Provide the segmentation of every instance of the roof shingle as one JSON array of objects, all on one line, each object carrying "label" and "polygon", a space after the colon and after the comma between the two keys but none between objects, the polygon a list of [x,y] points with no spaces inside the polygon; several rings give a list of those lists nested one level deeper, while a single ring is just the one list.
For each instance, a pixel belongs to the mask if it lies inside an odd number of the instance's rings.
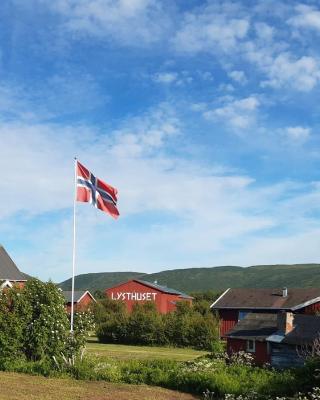
[{"label": "roof shingle", "polygon": [[21,272],[5,250],[3,246],[0,245],[0,280],[19,281],[26,281],[27,279],[25,275]]},{"label": "roof shingle", "polygon": [[263,309],[286,310],[293,310],[301,307],[306,303],[320,301],[320,288],[289,288],[286,297],[282,297],[282,289],[272,289],[268,288],[258,289],[239,288],[235,289],[230,289],[212,305],[212,309]]},{"label": "roof shingle", "polygon": [[276,332],[278,328],[277,325],[277,314],[248,313],[242,320],[238,322],[232,330],[225,336],[233,338],[246,339],[265,340],[269,336]]},{"label": "roof shingle", "polygon": [[159,285],[155,283],[150,283],[150,282],[137,279],[134,279],[134,281],[138,282],[144,285],[146,285],[153,288],[165,293],[178,295],[184,298],[188,299],[192,299],[192,297],[188,295],[187,294],[165,286]]}]

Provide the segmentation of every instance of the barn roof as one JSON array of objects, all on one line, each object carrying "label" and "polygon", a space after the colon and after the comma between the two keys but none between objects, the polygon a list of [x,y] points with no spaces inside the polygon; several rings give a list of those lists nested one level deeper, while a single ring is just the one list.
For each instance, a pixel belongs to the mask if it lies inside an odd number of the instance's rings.
[{"label": "barn roof", "polygon": [[[82,290],[78,291],[74,291],[74,302],[77,303],[88,293],[90,297],[94,300],[95,300],[91,293],[87,290]],[[72,291],[63,291],[63,294],[65,298],[65,302],[67,303],[71,303],[72,301]]]},{"label": "barn roof", "polygon": [[296,310],[317,302],[320,301],[320,288],[291,288],[287,289],[287,296],[283,296],[282,293],[283,289],[257,288],[252,289],[244,288],[239,288],[235,289],[229,289],[225,291],[223,295],[218,298],[211,306],[212,309],[252,309],[257,310],[262,309],[285,310]]},{"label": "barn roof", "polygon": [[164,293],[177,295],[183,298],[190,299],[192,299],[192,297],[188,295],[187,294],[171,288],[169,288],[165,286],[159,285],[156,283],[152,283],[145,281],[137,279],[134,279],[134,281],[150,287],[160,291]]},{"label": "barn roof", "polygon": [[238,322],[232,330],[226,336],[231,338],[246,339],[264,340],[271,335],[277,331],[277,314],[248,313],[242,320]]},{"label": "barn roof", "polygon": [[0,280],[19,281],[26,281],[27,279],[26,275],[23,274],[18,268],[4,248],[4,247],[0,245]]}]

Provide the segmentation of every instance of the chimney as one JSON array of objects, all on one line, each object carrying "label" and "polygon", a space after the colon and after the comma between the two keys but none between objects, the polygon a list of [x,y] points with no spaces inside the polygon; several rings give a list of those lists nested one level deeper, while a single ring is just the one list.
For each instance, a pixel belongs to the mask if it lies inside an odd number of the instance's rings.
[{"label": "chimney", "polygon": [[156,280],[155,279],[154,284],[157,284],[159,282]]},{"label": "chimney", "polygon": [[292,331],[293,327],[293,322],[294,316],[292,312],[280,312],[277,316],[277,327],[281,334],[285,335]]},{"label": "chimney", "polygon": [[282,297],[287,297],[288,295],[288,290],[285,286],[282,290]]}]

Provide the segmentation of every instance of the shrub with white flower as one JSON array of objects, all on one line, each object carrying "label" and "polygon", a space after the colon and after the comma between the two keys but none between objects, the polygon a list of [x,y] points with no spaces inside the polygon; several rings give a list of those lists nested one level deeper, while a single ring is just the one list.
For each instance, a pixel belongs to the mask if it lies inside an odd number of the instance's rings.
[{"label": "shrub with white flower", "polygon": [[65,350],[65,343],[67,338],[69,327],[69,323],[67,315],[65,311],[63,295],[53,282],[44,283],[35,279],[27,282],[22,294],[31,307],[31,318],[26,328],[25,343],[25,350],[28,359],[38,360],[47,357],[51,357],[60,353]]},{"label": "shrub with white flower", "polygon": [[47,358],[51,360],[55,357],[61,357],[61,353],[76,356],[84,345],[88,331],[94,329],[92,313],[79,313],[75,315],[74,332],[71,336],[69,319],[64,306],[65,300],[61,291],[53,282],[44,283],[33,278],[27,282],[24,288],[13,287],[0,292],[0,363],[6,363],[10,359],[22,358],[35,361]]},{"label": "shrub with white flower", "polygon": [[232,354],[229,358],[229,362],[232,364],[238,365],[241,366],[251,366],[253,363],[254,359],[252,355],[253,354],[248,353],[244,351],[240,351]]}]

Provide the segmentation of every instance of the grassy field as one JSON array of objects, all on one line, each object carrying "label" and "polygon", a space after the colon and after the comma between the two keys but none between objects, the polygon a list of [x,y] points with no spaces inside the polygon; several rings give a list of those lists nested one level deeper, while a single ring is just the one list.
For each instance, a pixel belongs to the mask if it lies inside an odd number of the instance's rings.
[{"label": "grassy field", "polygon": [[88,382],[65,379],[54,379],[21,374],[9,373],[0,372],[0,400],[91,400],[185,400],[193,400],[197,398],[191,395],[163,389],[155,387],[118,384],[113,384],[102,382]]},{"label": "grassy field", "polygon": [[90,338],[87,347],[87,352],[93,354],[101,356],[105,356],[123,360],[130,359],[168,359],[180,361],[187,361],[192,360],[207,353],[207,352],[190,349],[181,348],[157,347],[137,346],[133,346],[113,344],[103,344],[98,342],[96,338]]}]

